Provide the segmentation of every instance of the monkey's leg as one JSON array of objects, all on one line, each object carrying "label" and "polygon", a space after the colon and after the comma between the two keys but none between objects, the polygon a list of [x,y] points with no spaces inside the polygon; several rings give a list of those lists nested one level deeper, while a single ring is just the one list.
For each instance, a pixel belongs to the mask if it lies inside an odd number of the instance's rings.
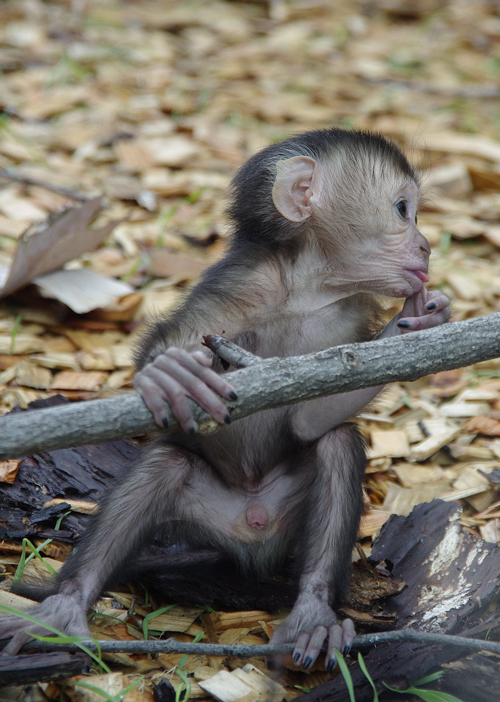
[{"label": "monkey's leg", "polygon": [[[182,511],[185,500],[181,499],[193,466],[199,459],[174,447],[163,446],[150,449],[140,464],[133,467],[123,481],[112,490],[100,509],[94,522],[79,544],[74,554],[65,565],[56,580],[57,594],[50,596],[28,613],[69,635],[76,635],[90,638],[86,615],[87,610],[100,593],[105,584],[124,561],[137,551],[141,543],[155,528],[171,519],[181,519],[186,516]],[[31,633],[50,634],[44,627],[27,624],[25,620],[12,616],[1,616],[0,621],[0,639],[12,636],[3,653],[15,655],[31,638]],[[210,473],[210,468],[205,465],[205,472]]]},{"label": "monkey's leg", "polygon": [[[355,426],[346,424],[333,430],[317,441],[311,449],[312,455],[308,458],[314,461],[314,470],[316,474],[307,498],[306,525],[302,546],[304,560],[297,599],[291,613],[271,638],[271,643],[295,643],[293,663],[308,669],[316,659],[324,641],[328,639],[326,662],[327,669],[331,670],[337,665],[333,648],[343,651],[349,651],[355,634],[352,620],[346,620],[340,625],[331,607],[334,602],[346,595],[351,567],[351,555],[356,539],[362,508],[362,480],[365,464],[364,445]],[[282,663],[279,658],[268,660],[271,668],[277,667]]]}]

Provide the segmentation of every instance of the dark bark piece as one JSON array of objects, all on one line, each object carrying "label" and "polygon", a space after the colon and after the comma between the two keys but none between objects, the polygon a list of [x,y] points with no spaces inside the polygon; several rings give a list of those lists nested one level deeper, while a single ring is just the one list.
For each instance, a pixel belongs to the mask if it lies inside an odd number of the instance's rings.
[{"label": "dark bark piece", "polygon": [[[461,513],[460,505],[436,500],[430,503],[418,505],[408,517],[392,516],[384,526],[372,550],[372,560],[385,560],[392,568],[392,574],[406,582],[408,586],[402,593],[387,600],[383,610],[396,612],[398,616],[398,629],[408,627],[433,633],[452,634],[478,638],[500,639],[500,613],[489,607],[496,598],[500,577],[500,548],[486,543],[461,527],[458,521]],[[458,660],[468,652],[459,648],[411,643],[378,645],[364,656],[368,670],[380,693],[384,691],[383,681],[394,687],[406,688],[417,679],[434,671],[444,664]],[[346,686],[340,676],[299,698],[303,702],[343,702],[346,698]],[[356,664],[351,667],[357,702],[372,701],[373,692],[364,675]],[[488,699],[490,682],[484,683],[478,675],[474,677],[478,699]],[[446,677],[442,681],[442,689],[447,692]]]},{"label": "dark bark piece", "polygon": [[[64,519],[59,532],[53,529],[59,516],[67,510],[68,506],[60,505],[44,508],[44,504],[52,498],[85,500],[99,502],[107,489],[126,469],[128,464],[138,458],[141,448],[135,443],[127,440],[84,446],[79,448],[63,449],[24,458],[20,463],[15,482],[11,484],[2,484],[0,511],[0,537],[15,538],[27,537],[56,538],[61,541],[71,542],[84,531],[89,522],[90,516],[73,512]],[[69,404],[65,398],[57,396],[46,400],[39,400],[31,403],[26,414],[30,414],[33,408],[51,407]]]},{"label": "dark bark piece", "polygon": [[[270,358],[234,372],[230,379],[239,400],[230,404],[232,421],[265,409],[289,405],[299,401],[402,380],[414,380],[427,374],[465,366],[499,356],[500,350],[497,330],[500,324],[500,312],[491,315],[391,338],[339,346],[312,354],[287,358]],[[36,415],[19,414],[0,418],[1,459],[47,450],[129,437],[158,430],[151,415],[139,397],[133,394],[109,399],[78,403],[62,408],[47,409]],[[215,431],[214,420],[193,402],[193,414],[202,431]],[[169,410],[166,414],[169,431],[179,432],[179,425]]]},{"label": "dark bark piece", "polygon": [[88,669],[89,657],[82,653],[73,654],[62,652],[45,653],[13,656],[0,655],[0,686],[13,684],[20,685],[55,680],[79,674]]},{"label": "dark bark piece", "polygon": [[500,673],[500,656],[489,652],[480,652],[442,666],[447,674],[435,685],[435,689],[441,690],[457,696],[465,702],[498,702],[499,697]]},{"label": "dark bark piece", "polygon": [[154,702],[175,702],[176,696],[175,689],[168,679],[164,679],[159,683],[153,687],[153,692]]}]

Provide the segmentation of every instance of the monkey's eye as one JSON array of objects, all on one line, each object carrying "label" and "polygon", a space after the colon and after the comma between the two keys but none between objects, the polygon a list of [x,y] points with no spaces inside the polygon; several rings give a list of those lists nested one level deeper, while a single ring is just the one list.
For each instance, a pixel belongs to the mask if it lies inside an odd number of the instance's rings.
[{"label": "monkey's eye", "polygon": [[408,212],[407,202],[404,200],[402,200],[396,204],[396,208],[401,216],[405,219],[407,218]]}]

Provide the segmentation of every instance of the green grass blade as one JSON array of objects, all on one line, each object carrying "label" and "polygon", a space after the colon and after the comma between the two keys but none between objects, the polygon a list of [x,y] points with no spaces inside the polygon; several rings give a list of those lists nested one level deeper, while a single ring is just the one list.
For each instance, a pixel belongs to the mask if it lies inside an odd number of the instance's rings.
[{"label": "green grass blade", "polygon": [[148,638],[148,634],[149,622],[153,619],[167,611],[168,611],[177,606],[177,603],[172,605],[166,606],[152,612],[145,616],[143,622],[143,631],[144,639],[147,640]]},{"label": "green grass blade", "polygon": [[[6,605],[0,604],[0,611],[19,617],[44,628],[58,636],[57,643],[74,643],[109,674],[111,672],[108,666],[102,661],[99,647],[96,642],[98,650],[98,654],[94,653],[84,645],[78,642],[85,639],[82,637],[70,637],[54,627],[24,612],[22,612]],[[32,634],[33,638],[44,640],[44,637],[40,635]],[[53,637],[46,637],[51,639]]]},{"label": "green grass blade", "polygon": [[419,679],[413,683],[413,687],[417,687],[421,685],[424,685],[439,679],[445,675],[445,671],[441,670],[440,671]]},{"label": "green grass blade", "polygon": [[350,702],[356,702],[354,692],[354,688],[352,678],[349,671],[348,667],[342,655],[338,650],[334,648],[335,655],[342,675],[345,681],[349,694]]},{"label": "green grass blade", "polygon": [[378,694],[374,683],[368,671],[365,663],[361,654],[358,651],[358,662],[362,671],[369,682],[374,692],[373,702],[379,702]]}]

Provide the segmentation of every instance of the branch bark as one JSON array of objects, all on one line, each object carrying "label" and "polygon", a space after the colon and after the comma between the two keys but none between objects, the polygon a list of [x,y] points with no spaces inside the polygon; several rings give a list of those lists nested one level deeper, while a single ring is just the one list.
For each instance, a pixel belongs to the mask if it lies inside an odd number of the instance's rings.
[{"label": "branch bark", "polygon": [[[88,640],[79,642],[93,651],[100,650],[104,652],[136,654],[145,653],[178,653],[194,655],[230,656],[242,658],[248,658],[256,656],[285,655],[292,654],[296,644],[230,645],[180,642],[173,637],[165,640],[149,641],[111,641],[107,640],[99,641]],[[355,649],[373,646],[383,643],[397,643],[409,641],[419,644],[453,646],[468,651],[476,651],[485,650],[500,654],[500,642],[479,640],[458,636],[428,633],[408,628],[399,630],[355,636],[353,645]],[[38,641],[32,641],[25,647],[30,650],[47,651],[76,651],[80,650],[76,643],[49,643]]]},{"label": "branch bark", "polygon": [[[500,356],[500,312],[491,315],[392,338],[335,347],[317,353],[287,358],[269,358],[253,363],[231,374],[231,382],[237,392],[238,400],[228,404],[233,421],[257,412],[315,398],[396,381],[411,381],[428,374],[469,365]],[[9,415],[0,419],[0,460],[37,452],[134,436],[139,434],[159,431],[151,415],[137,395],[131,395]],[[194,415],[202,433],[210,433],[220,428],[210,416],[193,403]],[[169,432],[179,432],[179,426],[169,409]]]}]

